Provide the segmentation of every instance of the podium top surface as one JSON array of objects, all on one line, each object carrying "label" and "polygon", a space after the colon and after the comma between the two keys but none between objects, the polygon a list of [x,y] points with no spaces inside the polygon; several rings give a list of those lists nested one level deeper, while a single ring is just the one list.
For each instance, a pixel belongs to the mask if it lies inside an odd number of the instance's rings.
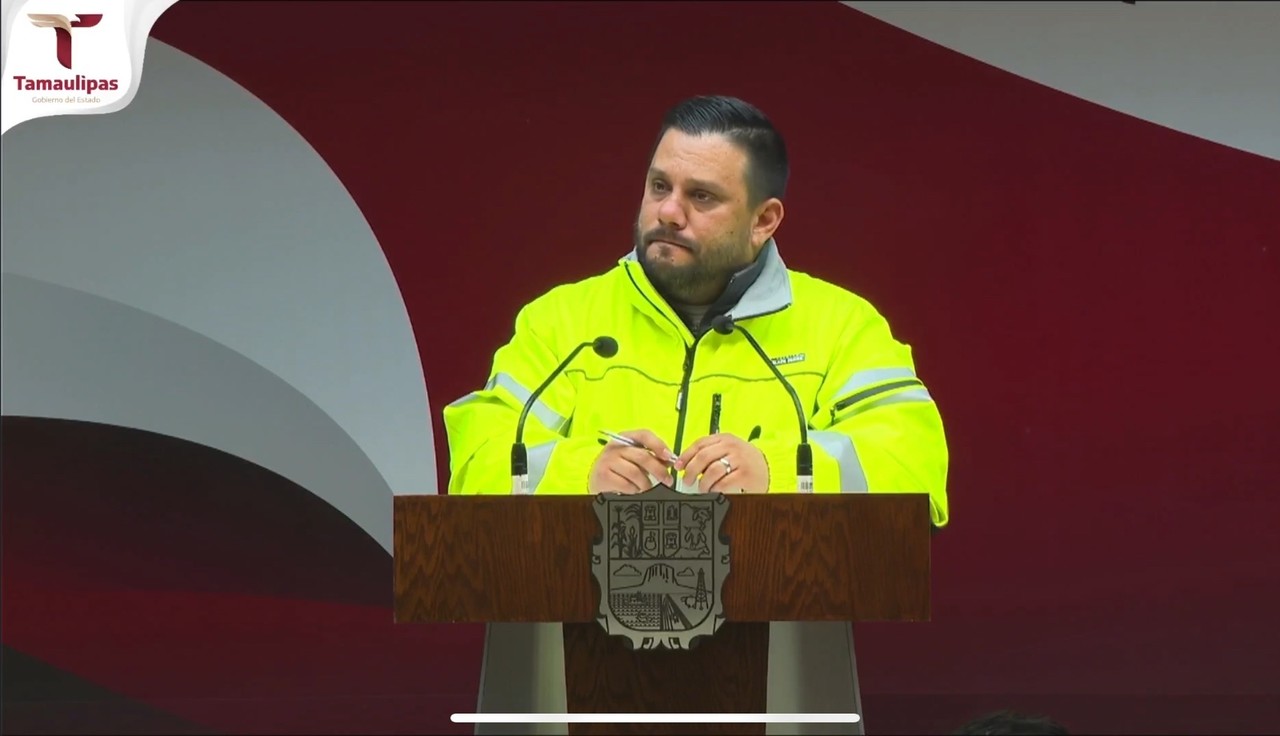
[{"label": "podium top surface", "polygon": [[[780,494],[731,496],[720,534],[729,542],[731,568],[723,587],[724,613],[728,621],[928,621],[931,527],[927,494]],[[398,622],[587,622],[599,614],[599,590],[592,573],[592,548],[602,534],[592,495],[508,496],[409,496],[394,497],[394,561],[395,615]]]}]

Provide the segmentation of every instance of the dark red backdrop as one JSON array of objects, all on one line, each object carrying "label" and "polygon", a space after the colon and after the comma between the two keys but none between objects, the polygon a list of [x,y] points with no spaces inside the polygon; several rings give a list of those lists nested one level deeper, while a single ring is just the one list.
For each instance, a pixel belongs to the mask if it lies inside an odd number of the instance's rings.
[{"label": "dark red backdrop", "polygon": [[[880,733],[940,732],[985,709],[1003,705],[1048,711],[1080,731],[1268,731],[1280,720],[1277,577],[1280,541],[1271,524],[1280,508],[1280,339],[1280,164],[1086,103],[942,48],[834,3],[182,3],[164,14],[152,34],[220,70],[263,100],[308,139],[343,181],[381,241],[408,305],[425,367],[440,458],[448,457],[439,407],[483,382],[492,350],[508,336],[516,308],[551,285],[600,271],[626,251],[648,151],[662,110],[685,95],[710,92],[740,95],[768,111],[789,139],[794,176],[779,242],[788,264],[846,285],[873,300],[914,350],[919,368],[941,407],[952,447],[952,526],[935,540],[935,620],[925,625],[859,627],[859,655],[869,727]],[[57,585],[49,548],[11,536],[14,494],[33,499],[48,486],[46,456],[68,440],[9,422],[6,434],[31,437],[22,456],[6,441],[5,643],[15,650],[214,730],[342,730],[349,723],[403,731],[448,728],[447,712],[471,707],[479,654],[477,632],[389,631],[388,591],[362,598],[359,574],[334,587],[272,593],[312,603],[289,614],[329,633],[293,634],[299,650],[342,641],[329,658],[237,645],[268,630],[247,600],[222,597],[214,633],[228,641],[208,654],[228,670],[281,666],[216,708],[204,699],[227,690],[188,657],[185,672],[140,642],[132,652],[155,666],[113,664],[121,645],[56,611],[76,587]],[[358,598],[359,628],[317,599]],[[22,519],[58,527],[56,510],[32,500]],[[201,635],[194,607],[175,613],[188,636]],[[365,551],[370,576],[388,572],[384,553]],[[62,565],[66,578],[93,588],[93,574]],[[116,450],[163,442],[133,432]],[[40,709],[27,708],[28,729],[41,729]]]}]

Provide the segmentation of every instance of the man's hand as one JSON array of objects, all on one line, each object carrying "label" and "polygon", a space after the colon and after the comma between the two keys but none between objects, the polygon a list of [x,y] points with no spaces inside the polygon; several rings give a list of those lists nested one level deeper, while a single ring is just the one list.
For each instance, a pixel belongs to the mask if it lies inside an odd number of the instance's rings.
[{"label": "man's hand", "polygon": [[721,433],[701,438],[689,446],[679,458],[676,467],[684,471],[683,479],[686,486],[692,486],[696,480],[701,492],[735,492],[768,493],[769,479],[768,464],[762,452],[745,440],[731,434]]},{"label": "man's hand", "polygon": [[640,493],[651,489],[658,483],[675,486],[668,463],[674,459],[674,454],[665,443],[652,432],[646,429],[618,433],[644,445],[644,449],[629,446],[616,442],[610,442],[603,449],[591,468],[588,484],[589,493],[615,492],[629,494]]}]

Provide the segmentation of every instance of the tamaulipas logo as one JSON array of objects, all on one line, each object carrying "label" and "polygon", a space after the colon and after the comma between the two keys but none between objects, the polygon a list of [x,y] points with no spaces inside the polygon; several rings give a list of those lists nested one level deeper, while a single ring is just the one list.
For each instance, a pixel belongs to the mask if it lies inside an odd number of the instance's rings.
[{"label": "tamaulipas logo", "polygon": [[[26,16],[35,27],[52,29],[54,38],[49,47],[59,64],[67,70],[73,70],[73,52],[75,35],[79,29],[92,29],[101,22],[104,14],[76,14],[73,20],[64,15],[33,13]],[[71,77],[49,77],[15,74],[13,78],[18,91],[33,92],[75,92],[84,93],[83,97],[77,96],[74,102],[100,102],[91,95],[101,90],[118,92],[121,81],[117,78],[94,78],[78,73]]]},{"label": "tamaulipas logo", "polygon": [[0,131],[5,134],[23,122],[50,116],[111,113],[128,106],[138,91],[150,30],[162,13],[178,0],[1,0],[4,21],[3,68],[0,72]]}]

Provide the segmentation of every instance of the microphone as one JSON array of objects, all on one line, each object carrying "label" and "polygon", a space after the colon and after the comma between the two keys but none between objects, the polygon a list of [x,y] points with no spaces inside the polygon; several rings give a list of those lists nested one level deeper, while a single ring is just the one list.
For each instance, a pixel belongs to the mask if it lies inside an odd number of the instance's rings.
[{"label": "microphone", "polygon": [[796,392],[751,334],[727,315],[720,315],[712,320],[711,325],[714,330],[723,335],[728,335],[735,331],[741,332],[755,351],[788,393],[793,402],[799,424],[800,434],[800,442],[797,448],[796,463],[798,490],[803,493],[813,493],[813,460],[812,449],[808,442],[808,430],[806,416]]},{"label": "microphone", "polygon": [[584,342],[573,349],[570,353],[531,394],[524,404],[517,424],[515,438],[511,452],[512,495],[528,495],[530,491],[528,485],[528,464],[527,451],[523,441],[523,434],[528,415],[536,401],[557,376],[559,376],[572,361],[584,348],[591,347],[596,354],[603,358],[611,358],[617,354],[618,344],[614,338],[607,336],[601,336],[592,341]]}]

